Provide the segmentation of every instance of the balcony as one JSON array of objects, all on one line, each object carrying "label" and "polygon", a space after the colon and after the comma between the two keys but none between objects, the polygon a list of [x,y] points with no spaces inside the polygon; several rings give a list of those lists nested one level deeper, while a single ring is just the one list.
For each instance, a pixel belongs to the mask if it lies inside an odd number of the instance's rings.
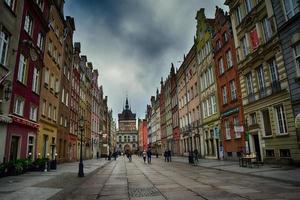
[{"label": "balcony", "polygon": [[275,80],[277,81],[273,81],[271,84],[272,89],[272,93],[276,93],[281,91],[281,85],[279,80]]}]

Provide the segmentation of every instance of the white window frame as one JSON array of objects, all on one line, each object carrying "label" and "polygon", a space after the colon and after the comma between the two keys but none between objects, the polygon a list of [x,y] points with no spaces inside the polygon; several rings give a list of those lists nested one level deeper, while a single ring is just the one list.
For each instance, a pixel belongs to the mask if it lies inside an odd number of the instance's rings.
[{"label": "white window frame", "polygon": [[237,23],[238,26],[241,22],[243,18],[241,10],[241,6],[239,5],[238,5],[235,10],[235,16]]},{"label": "white window frame", "polygon": [[276,113],[275,113],[277,121],[276,120],[277,126],[277,135],[283,135],[288,133],[288,129],[287,124],[286,115],[284,107],[281,103],[280,105],[275,106],[274,109]]},{"label": "white window frame", "polygon": [[38,107],[35,105],[31,104],[30,107],[30,111],[29,118],[31,121],[35,121],[36,123],[37,119]]},{"label": "white window frame", "polygon": [[267,16],[262,20],[262,24],[264,36],[265,42],[266,42],[272,37],[273,33],[271,25],[271,23],[270,18],[269,20]]},{"label": "white window frame", "polygon": [[[291,18],[298,13],[300,9],[300,5],[299,0],[297,5],[297,0],[283,0],[283,4],[285,15],[287,20]],[[287,10],[287,6],[285,5],[289,5],[289,9],[291,10]],[[295,2],[296,4],[296,5],[294,4]]]},{"label": "white window frame", "polygon": [[43,99],[42,110],[42,115],[45,116],[46,116],[46,108],[47,106],[46,105],[47,103],[45,99]]},{"label": "white window frame", "polygon": [[224,65],[223,57],[220,58],[218,64],[219,62],[219,71],[220,75],[224,74],[225,70]]},{"label": "white window frame", "polygon": [[45,73],[44,78],[44,83],[47,85],[49,85],[50,79],[50,72],[48,68],[45,68],[45,72],[44,75]]},{"label": "white window frame", "polygon": [[263,65],[261,65],[257,68],[256,72],[257,76],[258,87],[260,90],[264,90],[266,88],[265,84],[265,80],[264,69]]},{"label": "white window frame", "polygon": [[232,54],[231,50],[229,49],[226,53],[227,67],[228,68],[229,68],[233,67]]},{"label": "white window frame", "polygon": [[28,62],[26,58],[25,58],[23,54],[20,54],[19,62],[19,66],[18,71],[17,80],[26,85],[27,75]]},{"label": "white window frame", "polygon": [[56,123],[57,119],[57,109],[54,105],[53,112],[53,121],[55,121]]},{"label": "white window frame", "polygon": [[253,83],[252,73],[251,72],[247,74],[246,73],[245,80],[246,78],[247,93],[248,95],[252,95],[254,94],[254,90]]},{"label": "white window frame", "polygon": [[235,80],[231,80],[230,83],[231,94],[231,98],[232,100],[236,100],[237,98],[237,94]]},{"label": "white window frame", "polygon": [[23,97],[19,96],[15,96],[14,111],[14,113],[20,116],[23,116],[24,114],[25,99]]},{"label": "white window frame", "polygon": [[0,64],[4,65],[5,66],[6,66],[7,58],[8,49],[9,45],[9,34],[6,32],[2,30],[0,33]]},{"label": "white window frame", "polygon": [[228,103],[227,92],[227,88],[225,84],[222,88],[222,95],[223,99],[222,97],[223,103],[223,105]]},{"label": "white window frame", "polygon": [[245,0],[245,5],[247,13],[250,13],[253,8],[253,1],[251,0]]},{"label": "white window frame", "polygon": [[279,80],[278,70],[275,58],[272,58],[272,59],[268,61],[269,68],[271,80],[273,82],[278,82]]},{"label": "white window frame", "polygon": [[39,32],[37,41],[37,45],[42,52],[44,48],[44,42],[45,38],[43,34],[40,32]]},{"label": "white window frame", "polygon": [[29,33],[27,34],[31,36],[32,36],[33,28],[33,18],[28,12],[24,20],[24,28],[25,32]]},{"label": "white window frame", "polygon": [[248,41],[246,35],[246,34],[241,38],[240,42],[243,54],[244,59],[249,53],[249,49],[248,48],[249,44],[248,46]]},{"label": "white window frame", "polygon": [[32,86],[32,91],[38,94],[39,94],[39,90],[40,86],[39,87],[40,81],[40,70],[38,68],[34,67],[33,77]]},{"label": "white window frame", "polygon": [[48,107],[48,112],[47,115],[48,113],[48,118],[51,119],[52,119],[52,104],[49,104]]}]

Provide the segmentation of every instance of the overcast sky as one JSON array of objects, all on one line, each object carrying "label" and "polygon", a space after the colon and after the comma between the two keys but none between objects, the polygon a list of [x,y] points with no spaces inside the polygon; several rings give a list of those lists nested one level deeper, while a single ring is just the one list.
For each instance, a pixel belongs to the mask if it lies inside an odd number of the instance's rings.
[{"label": "overcast sky", "polygon": [[108,97],[108,101],[109,107],[113,109],[114,117],[121,111],[127,94],[133,111],[140,119],[145,116],[146,105],[149,104],[151,95],[155,95],[156,88],[160,86],[160,78],[168,76],[172,61],[178,69],[180,63],[177,61],[182,61],[183,57],[193,45],[193,39],[196,29],[196,22],[195,18],[197,10],[203,7],[205,9],[207,17],[214,17],[215,9],[216,5],[226,9],[223,5],[224,0],[90,0],[86,1],[78,0],[67,0],[65,7],[65,15],[73,16],[75,20],[76,29],[74,37],[74,42],[81,42],[82,55],[87,55],[88,61],[93,63],[94,68],[98,69],[100,74],[99,81],[104,88],[104,92]]}]

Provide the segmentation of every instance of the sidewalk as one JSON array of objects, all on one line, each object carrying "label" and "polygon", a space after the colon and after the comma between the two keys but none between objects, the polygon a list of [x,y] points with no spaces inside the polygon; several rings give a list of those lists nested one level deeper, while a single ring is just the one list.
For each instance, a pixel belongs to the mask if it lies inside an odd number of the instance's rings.
[{"label": "sidewalk", "polygon": [[[239,167],[239,163],[236,161],[227,161],[215,160],[203,159],[199,159],[199,161],[197,165],[202,167],[219,170],[236,173],[245,174],[247,175],[260,177],[269,178],[298,185],[300,185],[300,168],[299,168],[292,166],[286,166],[272,165],[266,164],[262,166],[258,167],[249,168],[243,167]],[[173,156],[171,160],[175,162],[188,163],[188,157],[185,157]]]},{"label": "sidewalk", "polygon": [[[73,162],[71,163],[65,163],[57,165],[57,170],[52,170],[48,172],[29,172],[22,175],[16,176],[12,176],[4,177],[0,179],[0,200],[7,200],[20,199],[24,200],[39,199],[39,200],[46,199],[67,188],[71,186],[69,185],[76,184],[83,179],[77,178],[78,170],[78,162]],[[84,160],[84,170],[85,176],[87,176],[94,171],[109,162],[101,158],[101,160],[92,159],[90,160]]]}]

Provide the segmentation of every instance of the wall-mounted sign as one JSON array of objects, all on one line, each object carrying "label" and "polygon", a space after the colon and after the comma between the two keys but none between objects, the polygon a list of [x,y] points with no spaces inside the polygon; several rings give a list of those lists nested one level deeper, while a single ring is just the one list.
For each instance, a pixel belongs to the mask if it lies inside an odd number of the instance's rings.
[{"label": "wall-mounted sign", "polygon": [[238,133],[244,132],[244,127],[242,126],[234,126],[234,131],[236,132],[240,132]]}]

